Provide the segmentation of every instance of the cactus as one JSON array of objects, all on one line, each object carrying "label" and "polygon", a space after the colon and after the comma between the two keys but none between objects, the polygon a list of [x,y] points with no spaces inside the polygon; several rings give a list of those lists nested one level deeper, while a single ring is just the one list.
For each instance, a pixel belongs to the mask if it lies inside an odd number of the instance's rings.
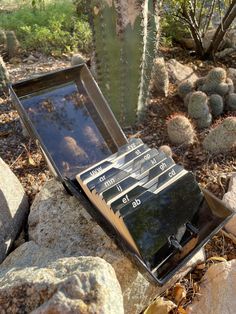
[{"label": "cactus", "polygon": [[202,117],[198,119],[196,119],[196,122],[199,129],[201,129],[209,127],[212,123],[212,117],[211,113],[207,113],[209,114],[205,115]]},{"label": "cactus", "polygon": [[8,31],[6,35],[6,45],[8,58],[10,59],[14,57],[18,54],[19,47],[19,43],[17,39],[14,31]]},{"label": "cactus", "polygon": [[236,117],[229,117],[225,119],[224,119],[222,123],[212,130],[206,137],[203,142],[203,145],[204,149],[213,154],[224,153],[228,152],[233,148],[236,146]]},{"label": "cactus", "polygon": [[0,31],[0,48],[4,48],[6,45],[6,35],[5,31],[1,30]]},{"label": "cactus", "polygon": [[7,92],[7,85],[9,81],[8,71],[7,70],[4,62],[1,56],[0,57],[0,95],[1,95],[5,92]]},{"label": "cactus", "polygon": [[207,94],[208,95],[214,94],[218,94],[222,96],[225,96],[229,91],[229,87],[226,81],[227,76],[226,75],[226,71],[222,68],[213,68],[208,74],[206,77],[205,82],[203,85],[199,86],[198,90],[199,90]]},{"label": "cactus", "polygon": [[153,85],[156,91],[161,93],[162,95],[163,93],[166,98],[168,96],[169,82],[169,78],[165,63],[164,58],[156,58],[154,61],[152,77],[153,81]]},{"label": "cactus", "polygon": [[227,102],[227,109],[231,111],[236,111],[236,93],[231,93],[233,94],[228,95]]},{"label": "cactus", "polygon": [[223,68],[217,67],[215,68],[213,68],[208,74],[206,78],[206,82],[209,82],[219,84],[224,83],[226,80],[227,75],[225,70]]},{"label": "cactus", "polygon": [[136,114],[140,119],[146,108],[146,101],[148,96],[149,84],[155,52],[157,28],[157,24],[156,2],[153,0],[137,1],[130,1],[126,0],[122,1],[102,0],[91,0],[91,10],[94,45],[96,54],[96,59],[97,81],[109,103],[117,119],[124,125],[133,125],[136,121]]},{"label": "cactus", "polygon": [[190,97],[188,105],[188,113],[191,118],[198,119],[209,114],[208,99],[206,94],[200,91],[196,91],[198,92],[193,92],[191,96]]},{"label": "cactus", "polygon": [[81,54],[77,53],[78,54],[74,54],[71,59],[71,65],[73,66],[77,65],[86,63],[85,62],[85,59]]},{"label": "cactus", "polygon": [[232,79],[228,78],[227,77],[226,82],[228,85],[228,90],[229,94],[235,93],[234,92],[234,84]]},{"label": "cactus", "polygon": [[190,93],[193,91],[194,87],[192,82],[188,81],[185,81],[181,83],[178,86],[178,95],[183,99]]},{"label": "cactus", "polygon": [[193,127],[189,119],[186,117],[182,115],[178,114],[178,115],[173,116],[168,119],[167,124],[167,131],[170,141],[174,144],[179,145],[186,144],[190,144],[194,142],[195,136],[195,132]]},{"label": "cactus", "polygon": [[202,87],[205,83],[206,81],[206,77],[200,77],[202,78],[198,78],[195,82],[195,87],[197,90]]},{"label": "cactus", "polygon": [[159,150],[166,154],[167,156],[172,157],[173,153],[172,152],[172,148],[171,150],[170,146],[166,145],[163,145],[159,147]]},{"label": "cactus", "polygon": [[187,94],[184,99],[184,104],[187,109],[188,107],[188,106],[190,98],[191,97],[193,92],[191,92]]},{"label": "cactus", "polygon": [[214,94],[212,94],[209,99],[209,106],[211,110],[213,116],[216,117],[222,114],[224,109],[224,103],[223,99],[220,95]]}]

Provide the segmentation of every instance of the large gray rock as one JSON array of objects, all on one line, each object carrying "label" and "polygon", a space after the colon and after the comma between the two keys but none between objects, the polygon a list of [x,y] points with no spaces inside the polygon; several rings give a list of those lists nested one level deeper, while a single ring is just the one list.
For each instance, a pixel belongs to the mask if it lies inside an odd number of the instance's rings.
[{"label": "large gray rock", "polygon": [[188,307],[187,312],[189,314],[234,314],[236,307],[236,297],[235,299],[236,291],[236,260],[231,260],[233,261],[220,263],[215,265],[211,266],[204,276],[201,281],[202,283],[200,286],[200,294],[196,296],[194,301],[192,305]]},{"label": "large gray rock", "polygon": [[[223,200],[230,208],[236,212],[236,173],[233,173],[230,181],[229,186],[228,192],[224,194]],[[228,232],[236,236],[236,215],[226,224],[225,228]]]},{"label": "large gray rock", "polygon": [[8,165],[0,158],[0,263],[3,261],[11,246],[16,237],[19,233],[25,220],[28,210],[28,202],[27,197],[20,182],[19,181],[10,169]]},{"label": "large gray rock", "polygon": [[153,299],[190,270],[192,265],[205,259],[202,251],[177,275],[173,279],[169,284],[161,288],[152,285],[147,281],[130,261],[89,215],[76,198],[67,196],[60,184],[54,180],[50,180],[36,197],[32,206],[29,218],[29,237],[41,246],[57,250],[63,256],[98,256],[103,258],[112,265],[115,271],[123,293],[125,313],[133,314],[140,313]]},{"label": "large gray rock", "polygon": [[72,257],[62,258],[53,250],[40,247],[31,241],[24,244],[10,254],[0,267],[0,313],[20,313],[49,314],[53,313],[62,314],[71,314],[75,313],[86,314],[94,314],[98,313],[105,314],[123,314],[123,300],[121,290],[114,271],[110,265],[102,259],[97,257]]},{"label": "large gray rock", "polygon": [[193,83],[198,79],[198,76],[197,76],[192,68],[188,66],[184,65],[180,63],[174,59],[170,59],[166,64],[170,82],[174,84],[178,84],[182,82],[187,80]]}]

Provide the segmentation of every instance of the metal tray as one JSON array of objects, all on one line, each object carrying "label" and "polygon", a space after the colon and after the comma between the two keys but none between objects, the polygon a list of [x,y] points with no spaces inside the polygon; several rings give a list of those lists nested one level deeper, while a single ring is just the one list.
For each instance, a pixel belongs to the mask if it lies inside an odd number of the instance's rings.
[{"label": "metal tray", "polygon": [[[69,194],[78,198],[90,214],[104,230],[110,236],[138,267],[145,277],[156,284],[162,285],[172,278],[175,273],[192,258],[195,253],[217,232],[218,232],[231,217],[233,213],[225,204],[208,191],[203,189],[204,200],[193,218],[194,224],[197,228],[193,229],[190,221],[187,230],[180,243],[172,243],[168,242],[159,250],[151,264],[138,256],[124,239],[111,224],[89,200],[78,183],[75,179],[76,174],[117,151],[119,147],[127,143],[128,141],[86,65],[79,65],[14,84],[9,87],[11,97],[18,112],[27,130],[40,147],[51,171],[54,175],[63,185]],[[178,205],[177,211],[181,211],[181,205]]]}]

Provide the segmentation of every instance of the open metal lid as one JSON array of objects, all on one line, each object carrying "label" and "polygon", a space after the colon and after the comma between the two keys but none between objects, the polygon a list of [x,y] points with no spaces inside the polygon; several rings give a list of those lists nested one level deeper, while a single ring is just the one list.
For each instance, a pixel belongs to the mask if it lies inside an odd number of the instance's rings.
[{"label": "open metal lid", "polygon": [[86,65],[81,65],[55,72],[33,79],[20,82],[10,87],[10,92],[14,99],[15,103],[28,130],[40,143],[41,148],[52,165],[53,171],[56,172],[58,177],[74,179],[75,175],[101,160],[116,152],[119,147],[127,143],[127,139],[106,102],[96,83],[88,70]]}]

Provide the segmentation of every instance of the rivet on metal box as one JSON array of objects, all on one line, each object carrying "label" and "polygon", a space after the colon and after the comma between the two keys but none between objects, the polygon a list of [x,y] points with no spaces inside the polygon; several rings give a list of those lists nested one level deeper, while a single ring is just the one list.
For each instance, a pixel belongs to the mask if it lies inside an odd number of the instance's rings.
[{"label": "rivet on metal box", "polygon": [[172,278],[179,269],[190,260],[193,255],[229,220],[233,213],[224,203],[208,191],[200,189],[192,173],[175,164],[172,159],[156,149],[150,149],[139,139],[128,140],[119,125],[86,65],[80,65],[14,84],[9,87],[11,96],[22,120],[29,133],[36,141],[40,147],[51,171],[54,175],[63,185],[68,193],[78,198],[87,210],[108,235],[113,239],[138,267],[141,272],[151,281],[161,286]]}]

